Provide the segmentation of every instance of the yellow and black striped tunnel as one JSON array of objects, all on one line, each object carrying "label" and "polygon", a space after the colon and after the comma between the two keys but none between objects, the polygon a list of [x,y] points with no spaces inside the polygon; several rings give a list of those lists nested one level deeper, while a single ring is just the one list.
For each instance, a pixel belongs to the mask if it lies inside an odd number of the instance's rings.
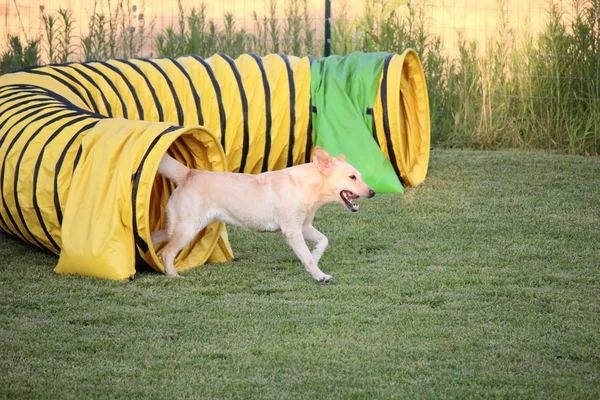
[{"label": "yellow and black striped tunnel", "polygon": [[[310,57],[298,58],[276,53],[263,57],[245,53],[234,61],[222,53],[206,59],[191,55],[175,59],[168,58],[117,60],[42,66],[0,76],[0,230],[41,248],[60,255],[56,272],[126,280],[135,274],[136,261],[146,263],[158,271],[165,271],[158,256],[160,249],[152,246],[149,233],[165,225],[164,207],[174,186],[156,173],[162,155],[167,153],[192,168],[249,173],[280,169],[310,161],[312,148],[322,133],[313,130],[316,110],[311,99],[311,62],[313,77],[316,65]],[[369,133],[397,172],[398,179],[406,185],[415,185],[424,179],[429,155],[429,137],[427,93],[420,65],[402,67],[406,55],[392,55],[383,67],[388,75],[375,75],[378,89],[367,117]],[[181,271],[205,263],[231,260],[233,256],[223,223],[214,223],[205,229],[176,259],[176,268]],[[420,126],[417,133],[401,138],[394,130],[402,131],[403,126]],[[402,90],[416,91],[417,97],[402,98]],[[381,98],[381,93],[395,93],[385,105]]]}]

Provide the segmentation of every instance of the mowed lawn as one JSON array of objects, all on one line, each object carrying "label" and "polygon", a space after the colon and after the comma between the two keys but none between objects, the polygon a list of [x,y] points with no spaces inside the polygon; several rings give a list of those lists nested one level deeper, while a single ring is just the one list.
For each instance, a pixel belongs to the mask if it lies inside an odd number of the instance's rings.
[{"label": "mowed lawn", "polygon": [[332,285],[315,284],[280,236],[230,229],[230,241],[240,261],[206,266],[184,273],[185,279],[171,279],[150,271],[140,271],[135,281],[119,282],[56,275],[52,270],[58,259],[0,234],[0,398],[76,398],[289,398],[527,398],[600,398],[600,158],[575,157],[536,152],[433,150],[426,183],[401,195],[383,195],[359,200],[360,211],[354,215],[335,203],[319,211],[314,225],[329,237],[330,247],[322,258],[321,269],[335,277]]}]

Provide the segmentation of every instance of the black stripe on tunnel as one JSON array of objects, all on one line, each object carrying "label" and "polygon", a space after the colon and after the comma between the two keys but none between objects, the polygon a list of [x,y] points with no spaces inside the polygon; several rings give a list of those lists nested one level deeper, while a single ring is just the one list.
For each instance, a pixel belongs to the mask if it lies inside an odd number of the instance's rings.
[{"label": "black stripe on tunnel", "polygon": [[58,101],[57,106],[61,107],[62,109],[75,110],[79,112],[88,114],[92,116],[96,116],[100,118],[105,118],[106,116],[95,113],[87,109],[76,106],[71,102],[64,97],[54,92],[50,91],[45,88],[37,87],[39,89],[43,92],[33,92],[29,91],[27,92],[29,97],[34,96],[44,96],[47,98],[35,99],[38,103],[48,104],[51,99],[53,103]]},{"label": "black stripe on tunnel", "polygon": [[263,63],[262,58],[253,53],[248,53],[256,62],[260,70],[263,83],[263,87],[265,94],[265,114],[266,118],[265,139],[265,146],[263,158],[263,163],[262,167],[261,172],[265,172],[268,171],[269,158],[270,154],[271,144],[272,116],[271,111],[271,98],[270,87],[264,67]]},{"label": "black stripe on tunnel", "polygon": [[[62,105],[51,102],[54,104],[48,104],[40,107],[39,103],[35,103],[30,106],[15,112],[5,119],[0,124],[0,128],[1,130],[4,126],[10,119],[33,109],[34,111],[24,117],[20,118],[20,122],[30,117],[47,109],[52,108],[56,108]],[[15,125],[11,125],[2,137],[0,137],[0,149],[8,136],[8,134],[12,129]],[[17,104],[18,106],[29,103],[32,101],[28,101]],[[4,114],[9,110],[4,110],[6,111],[0,112],[0,119]]]},{"label": "black stripe on tunnel", "polygon": [[35,85],[29,84],[6,84],[1,86],[0,87],[0,93],[4,92],[5,91],[17,89],[27,90],[32,89],[42,90],[44,89],[40,87]]},{"label": "black stripe on tunnel", "polygon": [[[305,151],[305,163],[309,163],[311,160],[311,152],[313,144],[312,131],[313,131],[312,118],[312,90],[310,94],[309,107],[309,119],[307,129],[307,139]],[[311,55],[308,56],[309,62],[309,69],[311,68],[313,63],[314,59]],[[310,69],[309,72],[310,74]]]},{"label": "black stripe on tunnel", "polygon": [[[32,113],[24,118],[27,118],[33,115],[37,112],[41,112],[50,108],[56,107],[56,105],[47,105],[43,107],[40,107],[39,104],[34,104],[30,106],[20,110],[10,115],[10,116],[0,123],[0,129],[2,129],[7,122],[12,118],[16,116],[31,110],[35,109],[34,113]],[[5,135],[0,138],[0,147],[2,146],[6,138],[8,133],[12,129],[12,125],[7,131]],[[3,116],[0,112],[0,118]],[[56,112],[61,111],[60,109]]]},{"label": "black stripe on tunnel", "polygon": [[[22,224],[30,235],[37,242],[44,248],[51,250],[44,245],[38,240],[30,229],[23,213],[19,199],[19,176],[21,168],[21,163],[26,152],[29,146],[37,136],[46,126],[61,120],[77,116],[79,114],[75,112],[74,113],[59,115],[52,119],[47,121],[34,132],[29,137],[20,150],[19,156],[15,165],[13,186],[14,202],[16,208]],[[56,243],[47,230],[45,224],[41,226],[53,247],[55,247],[56,251],[61,251],[57,243]],[[57,129],[60,132],[65,128],[73,124],[72,119]],[[34,207],[36,213],[40,218],[41,214],[40,211]]]},{"label": "black stripe on tunnel", "polygon": [[[50,242],[57,251],[60,251],[60,248],[49,232],[42,216],[37,197],[37,187],[40,168],[41,170],[41,164],[44,154],[46,148],[64,129],[77,123],[89,118],[88,116],[81,116],[74,119],[59,128],[51,135],[43,146],[38,157],[34,168],[33,185],[33,205],[40,224],[43,230]],[[86,126],[92,125],[91,123]]]},{"label": "black stripe on tunnel", "polygon": [[[28,104],[33,103],[33,105],[24,109],[14,112],[5,120],[0,124],[0,128],[12,117],[21,113],[26,110],[32,109],[37,107],[40,108],[47,108],[52,107],[60,109],[56,111],[66,110],[75,111],[81,114],[84,114],[89,116],[103,119],[108,117],[75,106],[62,97],[57,95],[55,96],[51,96],[46,93],[28,93],[30,94],[25,94],[18,98],[10,99],[13,100],[18,100],[33,97],[37,97],[32,99],[18,103],[7,109],[0,112],[0,118],[6,113],[13,110],[17,107]],[[40,98],[35,96],[47,96]],[[0,105],[4,105],[5,102]]]},{"label": "black stripe on tunnel", "polygon": [[[0,105],[3,106],[7,103],[35,97],[35,98],[29,100],[17,102],[16,104],[13,104],[6,109],[0,112],[0,120],[7,112],[13,112],[0,123],[0,129],[2,129],[12,118],[17,116],[30,110],[35,109],[39,112],[49,108],[62,108],[62,103],[52,99],[51,102],[44,98],[40,99],[39,96],[44,96],[44,93],[27,93],[23,94],[18,92],[10,92],[7,94],[3,94],[0,98],[5,97],[5,100]],[[5,140],[10,129],[0,138],[0,148]],[[15,111],[16,108],[32,103],[34,104],[19,110]],[[0,221],[2,221],[2,217],[0,214]],[[43,101],[43,106],[39,103]]]},{"label": "black stripe on tunnel", "polygon": [[406,186],[400,172],[396,156],[391,138],[391,134],[389,122],[388,103],[387,82],[389,65],[392,59],[395,55],[395,53],[390,53],[384,60],[383,74],[380,91],[383,111],[383,125],[385,137],[386,137],[388,154],[389,154],[390,161],[402,185]]},{"label": "black stripe on tunnel", "polygon": [[130,67],[141,76],[144,80],[150,92],[152,97],[159,116],[159,121],[164,121],[164,112],[161,104],[157,96],[154,88],[148,78],[138,66],[132,63],[127,60],[119,59],[113,60],[122,63]]},{"label": "black stripe on tunnel", "polygon": [[[34,102],[39,106],[42,104],[46,105],[51,103],[54,106],[64,110],[72,110],[92,116],[100,118],[106,118],[106,116],[98,114],[86,109],[76,106],[71,102],[62,96],[43,88],[39,88],[44,92],[27,92],[21,97],[18,99],[29,97],[45,96],[46,97],[32,99],[26,102],[22,102],[12,107],[11,110],[18,106],[29,103]],[[10,110],[8,109],[0,113],[0,117]],[[7,103],[5,102],[1,104]]]},{"label": "black stripe on tunnel", "polygon": [[204,125],[203,115],[201,106],[200,97],[190,76],[188,73],[178,61],[170,57],[162,56],[158,59],[164,59],[168,60],[177,67],[179,71],[183,74],[189,84],[190,90],[196,106],[198,123],[200,125]]},{"label": "black stripe on tunnel", "polygon": [[377,133],[376,123],[374,113],[374,109],[369,107],[369,108],[366,109],[366,114],[371,116],[372,130],[372,134],[375,141],[380,148],[380,144],[378,140]]},{"label": "black stripe on tunnel", "polygon": [[[30,123],[37,121],[56,114],[56,111],[52,111],[36,117],[23,127],[15,136],[7,148],[5,154],[0,171],[0,188],[4,188],[4,180],[5,176],[6,162],[12,148],[19,139]],[[9,218],[15,229],[14,234],[15,230],[23,240],[32,244],[32,241],[25,238],[24,234],[20,229],[10,211],[6,200],[4,190],[2,190],[1,193],[2,203]],[[46,248],[33,235],[32,236],[33,241],[41,248]],[[24,119],[26,119],[39,113],[39,109],[27,115]],[[22,213],[17,203],[17,211],[22,217]],[[15,126],[13,125],[7,130],[10,131]],[[27,226],[24,227],[28,230]]]},{"label": "black stripe on tunnel", "polygon": [[[6,96],[0,104],[0,106],[4,106],[4,104],[9,102],[14,101],[20,100],[28,98],[36,97],[36,98],[26,102],[21,102],[13,105],[0,113],[0,117],[9,111],[13,111],[15,107],[22,106],[20,105],[31,103],[33,100],[39,106],[40,103],[49,100],[45,93],[31,93],[33,92],[17,93],[13,92],[3,95]],[[56,103],[56,105],[62,105],[62,103],[60,104]],[[43,95],[45,97],[39,97]]]},{"label": "black stripe on tunnel", "polygon": [[[48,97],[43,92],[39,91],[21,91],[11,90],[0,94],[0,107],[4,107],[7,103],[12,102],[19,100],[23,98],[29,98],[37,96],[39,100],[43,100]],[[8,106],[8,107],[3,113],[10,110],[12,111],[16,105]]]},{"label": "black stripe on tunnel", "polygon": [[27,73],[35,74],[45,76],[47,76],[57,81],[65,86],[71,91],[78,97],[80,98],[83,103],[87,103],[86,102],[83,96],[74,86],[67,82],[63,79],[55,75],[42,71],[32,70],[28,70]]},{"label": "black stripe on tunnel", "polygon": [[[34,104],[30,106],[20,110],[12,114],[7,118],[3,120],[0,124],[0,129],[2,129],[6,123],[14,117],[33,109],[37,110],[35,112],[30,114],[29,116],[33,116],[37,111],[38,113],[48,109],[56,107],[56,105],[47,105],[41,108],[38,103],[34,103]],[[7,223],[4,219],[0,213],[0,222],[3,226],[6,232],[13,232],[9,228]],[[0,137],[0,148],[1,148],[10,131],[12,127],[7,130],[6,134]],[[4,113],[4,112],[0,113],[0,119]],[[29,103],[29,101],[22,103]],[[25,119],[29,117],[25,117]]]},{"label": "black stripe on tunnel", "polygon": [[138,247],[145,253],[148,251],[149,246],[141,237],[138,231],[137,220],[137,195],[144,164],[151,151],[152,151],[162,137],[167,134],[182,128],[179,126],[171,126],[156,136],[149,146],[133,176],[134,183],[132,191],[132,223],[136,246],[136,252],[140,258]]},{"label": "black stripe on tunnel", "polygon": [[222,97],[220,86],[214,74],[214,72],[209,64],[197,55],[187,55],[200,63],[205,69],[208,75],[212,85],[215,91],[216,99],[218,104],[220,121],[221,139],[221,146],[226,154],[227,150],[225,146],[226,124],[226,117]]},{"label": "black stripe on tunnel", "polygon": [[[137,92],[133,86],[126,77],[121,70],[112,65],[107,62],[103,61],[96,61],[101,65],[105,67],[118,74],[129,89],[136,105],[138,113],[138,117],[140,120],[144,120],[144,110],[142,106]],[[95,70],[96,68],[88,64],[86,64],[90,69]]]},{"label": "black stripe on tunnel", "polygon": [[75,170],[76,169],[81,157],[82,151],[82,145],[80,144],[77,151],[73,164],[72,175],[74,174]]},{"label": "black stripe on tunnel", "polygon": [[[111,79],[110,79],[101,71],[95,68],[87,63],[82,63],[81,66],[101,76],[107,84],[113,91],[119,100],[121,104],[122,114],[125,119],[128,119],[128,109],[126,104],[117,88]],[[75,69],[75,67],[71,67]]]},{"label": "black stripe on tunnel", "polygon": [[182,106],[172,81],[171,80],[163,69],[157,64],[153,61],[149,59],[140,58],[136,58],[136,60],[148,63],[154,68],[162,75],[166,82],[169,88],[173,98],[173,101],[176,107],[178,120],[178,125],[183,126],[184,124],[184,118]]},{"label": "black stripe on tunnel", "polygon": [[96,88],[101,97],[106,110],[109,117],[113,117],[112,107],[110,103],[107,99],[104,93],[97,84],[90,76],[76,68],[69,65],[68,67],[75,71],[79,74],[85,79],[92,85]]},{"label": "black stripe on tunnel", "polygon": [[241,99],[242,106],[243,120],[243,135],[242,156],[240,164],[239,172],[242,173],[244,172],[246,162],[249,149],[249,135],[248,112],[248,103],[246,94],[243,85],[241,76],[234,62],[231,58],[226,55],[222,53],[217,54],[224,59],[229,65],[233,73],[237,83]]},{"label": "black stripe on tunnel", "polygon": [[295,101],[296,95],[294,79],[289,59],[286,54],[278,53],[278,56],[283,59],[286,65],[286,69],[288,77],[289,94],[290,110],[290,122],[289,135],[288,150],[287,167],[291,167],[293,164],[293,153],[295,141],[295,124],[296,120],[295,111]]},{"label": "black stripe on tunnel", "polygon": [[86,102],[89,108],[94,110],[94,112],[99,113],[98,107],[91,93],[87,87],[80,82],[77,78],[70,74],[56,67],[49,67],[54,71],[69,79],[75,83],[79,86],[85,91],[87,96],[89,100]]},{"label": "black stripe on tunnel", "polygon": [[[24,118],[34,115],[37,112],[41,112],[49,108],[61,106],[53,100],[51,104],[46,104],[40,108],[39,98],[29,100],[19,102],[10,106],[6,109],[0,112],[0,120],[7,112],[13,112],[8,117],[3,119],[0,123],[0,131],[14,117],[16,117],[33,109],[37,110]],[[4,106],[7,102],[13,102],[33,97],[43,96],[44,94],[41,89],[31,85],[5,85],[0,88],[0,99],[4,99],[0,106]],[[8,233],[14,233],[9,228],[7,223],[0,212],[0,224],[3,230]],[[12,129],[12,124],[4,134],[0,138],[0,148],[2,147],[9,133]],[[34,102],[31,106],[15,111],[15,108]],[[30,89],[37,89],[36,92],[31,92]],[[19,91],[14,90],[19,89]],[[2,191],[0,187],[0,192]]]},{"label": "black stripe on tunnel", "polygon": [[8,229],[8,225],[7,225],[5,220],[4,219],[0,213],[0,230],[2,230],[6,232],[6,233],[10,233],[10,230]]},{"label": "black stripe on tunnel", "polygon": [[60,225],[62,225],[63,216],[62,211],[60,204],[60,200],[58,186],[58,176],[62,168],[63,163],[67,153],[70,148],[74,142],[79,136],[82,133],[93,128],[99,121],[95,121],[83,127],[72,136],[65,146],[59,158],[55,167],[54,184],[54,202],[55,208],[57,215],[57,219]]},{"label": "black stripe on tunnel", "polygon": [[41,89],[32,88],[28,89],[8,88],[4,88],[4,90],[0,90],[0,99],[7,99],[13,96],[24,94],[35,95],[33,94],[41,95],[46,93]]}]

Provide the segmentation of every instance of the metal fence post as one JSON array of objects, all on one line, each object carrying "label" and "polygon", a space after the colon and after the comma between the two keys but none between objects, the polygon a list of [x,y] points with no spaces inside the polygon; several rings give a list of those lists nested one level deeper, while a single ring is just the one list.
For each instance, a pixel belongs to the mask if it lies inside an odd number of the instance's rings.
[{"label": "metal fence post", "polygon": [[325,29],[324,27],[325,41],[324,56],[331,56],[331,0],[325,0]]}]

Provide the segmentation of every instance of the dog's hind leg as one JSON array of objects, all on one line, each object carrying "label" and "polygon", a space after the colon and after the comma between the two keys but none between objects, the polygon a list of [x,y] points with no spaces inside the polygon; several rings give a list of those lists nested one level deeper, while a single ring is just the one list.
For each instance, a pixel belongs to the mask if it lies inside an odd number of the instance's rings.
[{"label": "dog's hind leg", "polygon": [[290,230],[282,230],[282,234],[295,253],[302,262],[307,270],[317,281],[327,283],[331,281],[332,277],[323,273],[319,268],[305,242],[301,229],[294,229]]},{"label": "dog's hind leg", "polygon": [[305,225],[302,232],[305,239],[316,244],[312,252],[312,256],[317,266],[322,255],[328,246],[328,238],[323,234],[311,225]]},{"label": "dog's hind leg", "polygon": [[179,251],[192,241],[196,235],[203,227],[197,229],[192,223],[179,223],[170,236],[167,244],[163,250],[161,255],[166,274],[169,276],[179,276],[174,266],[174,260]]},{"label": "dog's hind leg", "polygon": [[168,234],[166,229],[161,229],[163,230],[156,231],[151,233],[151,236],[152,244],[155,245],[159,243],[166,242],[168,239]]}]

